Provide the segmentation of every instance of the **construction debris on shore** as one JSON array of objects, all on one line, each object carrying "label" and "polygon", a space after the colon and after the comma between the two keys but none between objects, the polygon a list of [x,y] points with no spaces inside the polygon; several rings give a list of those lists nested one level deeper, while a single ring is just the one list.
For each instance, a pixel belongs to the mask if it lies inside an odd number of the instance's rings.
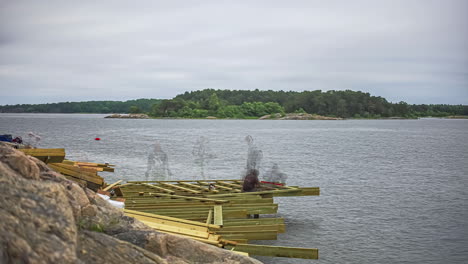
[{"label": "construction debris on shore", "polygon": [[33,156],[43,161],[52,169],[60,173],[69,179],[100,193],[110,196],[112,200],[116,200],[125,203],[124,213],[128,216],[133,217],[160,232],[183,236],[209,244],[228,249],[244,254],[264,256],[314,259],[318,259],[318,249],[247,244],[252,240],[276,240],[278,234],[286,231],[284,218],[272,217],[278,210],[278,204],[274,203],[274,197],[295,196],[315,196],[320,194],[320,189],[316,187],[307,187],[287,186],[282,184],[262,182],[257,190],[253,192],[242,192],[242,180],[185,180],[163,181],[129,181],[125,184],[120,181],[108,185],[98,173],[103,171],[114,172],[114,165],[106,163],[98,163],[82,162],[65,160],[65,149],[18,149],[26,154]]}]

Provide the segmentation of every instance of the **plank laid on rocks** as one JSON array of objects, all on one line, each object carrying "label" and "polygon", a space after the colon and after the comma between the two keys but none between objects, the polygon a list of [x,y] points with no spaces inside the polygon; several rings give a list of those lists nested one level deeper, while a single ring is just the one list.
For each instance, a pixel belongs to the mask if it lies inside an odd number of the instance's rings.
[{"label": "plank laid on rocks", "polygon": [[277,246],[256,245],[248,244],[238,244],[234,246],[227,246],[227,248],[249,253],[251,255],[263,256],[282,257],[294,258],[313,259],[318,259],[318,249],[312,248],[283,247]]},{"label": "plank laid on rocks", "polygon": [[46,163],[58,163],[63,161],[65,157],[65,151],[62,147],[57,149],[17,149],[20,151],[26,154],[34,157]]}]

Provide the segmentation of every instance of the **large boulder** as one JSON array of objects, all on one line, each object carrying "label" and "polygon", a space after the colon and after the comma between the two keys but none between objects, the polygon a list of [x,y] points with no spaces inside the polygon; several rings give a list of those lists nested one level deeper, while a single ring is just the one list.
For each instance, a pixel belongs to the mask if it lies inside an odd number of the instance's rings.
[{"label": "large boulder", "polygon": [[0,234],[0,263],[171,263],[260,263],[259,261],[232,252],[183,237],[157,232],[135,219],[123,215],[121,210],[113,207],[90,190],[82,187],[50,169],[42,162],[10,147],[0,143]]}]

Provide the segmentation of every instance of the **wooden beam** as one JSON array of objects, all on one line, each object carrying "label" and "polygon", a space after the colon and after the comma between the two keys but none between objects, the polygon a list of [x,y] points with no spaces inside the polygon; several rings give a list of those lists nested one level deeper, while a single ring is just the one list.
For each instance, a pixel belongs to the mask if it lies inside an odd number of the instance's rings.
[{"label": "wooden beam", "polygon": [[[270,194],[274,196],[281,196],[285,194],[291,194],[295,193],[300,194],[301,190],[299,189],[286,189],[282,190],[277,190],[261,191],[251,192],[233,193],[219,194],[209,195],[205,195],[203,196],[210,197],[226,197],[244,195],[265,195]],[[290,196],[294,196],[296,195],[292,195]]]},{"label": "wooden beam", "polygon": [[149,193],[149,195],[158,196],[170,197],[172,198],[189,200],[206,201],[218,203],[227,203],[230,201],[226,200],[220,200],[208,198],[204,198],[188,196],[175,195],[159,193]]},{"label": "wooden beam", "polygon": [[279,233],[284,233],[285,229],[285,225],[283,224],[279,224],[277,225],[249,225],[229,226],[223,225],[222,230],[221,228],[220,232],[236,232],[241,233],[247,231],[258,231],[258,232],[262,231],[267,232],[271,232],[273,231]]},{"label": "wooden beam", "polygon": [[227,248],[240,251],[249,253],[251,255],[263,256],[280,257],[294,258],[311,259],[319,259],[318,253],[318,249],[312,248],[283,247],[277,246],[256,245],[248,244],[238,244],[235,246],[226,246]]},{"label": "wooden beam", "polygon": [[267,232],[245,231],[247,232],[239,233],[234,233],[236,232],[230,233],[225,233],[221,234],[222,237],[229,240],[243,239],[252,240],[276,240],[277,238],[277,233],[275,232]]},{"label": "wooden beam", "polygon": [[214,208],[214,224],[217,225],[222,226],[223,224],[223,209],[221,205],[215,205]]},{"label": "wooden beam", "polygon": [[146,213],[142,212],[133,210],[124,209],[124,213],[129,214],[147,216],[153,218],[161,219],[166,220],[177,222],[184,223],[197,226],[208,227],[214,229],[218,229],[221,227],[216,225],[211,224],[207,225],[207,224],[195,221],[186,220],[173,217],[157,215],[158,214]]},{"label": "wooden beam", "polygon": [[167,193],[173,194],[176,193],[172,190],[167,189],[162,187],[150,184],[144,183],[140,184],[147,187],[148,187],[152,189],[156,189]]},{"label": "wooden beam", "polygon": [[46,163],[59,163],[63,161],[65,156],[65,151],[62,147],[58,149],[19,149],[17,150],[21,151],[27,155],[33,156]]},{"label": "wooden beam", "polygon": [[[104,181],[102,177],[101,177],[96,174],[92,174],[88,172],[84,172],[76,171],[73,166],[67,165],[62,166],[57,164],[62,164],[60,163],[52,163],[47,165],[49,166],[49,167],[56,171],[65,175],[73,176],[73,177],[77,178],[90,182],[94,183],[98,185],[102,185]],[[69,167],[64,167],[64,166],[68,166]]]},{"label": "wooden beam", "polygon": [[260,225],[284,225],[285,223],[284,218],[253,218],[249,219],[225,219],[224,222],[224,227],[235,226],[239,226]]},{"label": "wooden beam", "polygon": [[[220,185],[215,184],[217,183],[212,183],[213,184],[214,184],[216,189],[224,190],[232,192],[241,192],[240,190],[236,190],[232,188]],[[211,183],[210,183],[202,181],[198,181],[199,184],[202,185],[209,186]]]},{"label": "wooden beam", "polygon": [[216,181],[216,183],[225,185],[230,187],[237,188],[241,188],[241,190],[243,186],[241,185],[243,184],[236,184],[228,182],[222,181]]},{"label": "wooden beam", "polygon": [[208,213],[208,216],[206,222],[207,226],[209,224],[211,224],[213,216],[213,211],[211,208]]},{"label": "wooden beam", "polygon": [[204,191],[207,192],[217,193],[220,191],[216,190],[210,190],[209,188],[194,184],[184,182],[180,181],[178,181],[178,184],[193,188],[199,189]]},{"label": "wooden beam", "polygon": [[85,186],[87,186],[87,182],[84,180],[78,178],[72,177],[74,176],[63,175],[64,177],[68,179],[76,182],[81,184]]},{"label": "wooden beam", "polygon": [[121,182],[123,181],[121,180],[118,181],[114,183],[109,185],[103,189],[103,191],[107,191],[109,190],[120,183]]},{"label": "wooden beam", "polygon": [[[177,180],[159,181],[127,181],[130,183],[145,183],[162,182],[200,182],[213,183],[217,181],[219,181],[219,179],[214,179],[216,180]],[[223,181],[237,182],[240,180],[236,179],[232,179],[224,180],[223,178]]]},{"label": "wooden beam", "polygon": [[178,185],[166,183],[164,182],[156,182],[161,185],[169,188],[173,188],[187,192],[189,192],[195,194],[199,194],[202,192],[198,191],[184,187]]}]

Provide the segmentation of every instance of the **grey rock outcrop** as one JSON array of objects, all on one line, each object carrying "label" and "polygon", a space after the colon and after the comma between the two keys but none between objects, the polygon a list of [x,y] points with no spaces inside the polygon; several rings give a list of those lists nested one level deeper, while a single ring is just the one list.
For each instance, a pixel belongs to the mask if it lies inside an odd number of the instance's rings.
[{"label": "grey rock outcrop", "polygon": [[121,210],[113,207],[89,189],[84,189],[74,182],[51,170],[41,161],[0,143],[0,263],[170,263],[261,263],[256,260],[219,248],[178,236],[156,232],[134,218],[124,216]]},{"label": "grey rock outcrop", "polygon": [[342,118],[336,117],[330,117],[313,114],[303,113],[290,113],[283,115],[282,115],[278,113],[276,114],[266,115],[259,118],[261,120],[271,119],[278,120],[342,120]]},{"label": "grey rock outcrop", "polygon": [[150,117],[146,114],[113,114],[109,116],[104,117],[107,118],[113,118],[130,119],[149,119]]}]

